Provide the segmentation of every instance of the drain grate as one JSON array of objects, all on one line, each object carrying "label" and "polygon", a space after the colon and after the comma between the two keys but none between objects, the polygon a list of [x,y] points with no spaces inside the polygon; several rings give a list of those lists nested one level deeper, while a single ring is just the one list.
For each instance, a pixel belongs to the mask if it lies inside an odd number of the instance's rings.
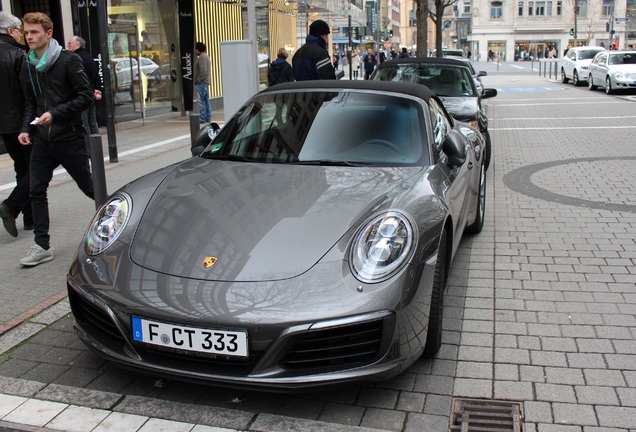
[{"label": "drain grate", "polygon": [[523,417],[521,403],[516,402],[454,398],[452,407],[450,431],[465,432],[522,432],[522,419]]}]

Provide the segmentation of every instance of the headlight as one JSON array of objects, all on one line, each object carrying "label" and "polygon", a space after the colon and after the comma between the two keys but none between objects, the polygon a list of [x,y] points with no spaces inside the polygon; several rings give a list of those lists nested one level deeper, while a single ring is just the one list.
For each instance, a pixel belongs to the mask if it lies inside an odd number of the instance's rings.
[{"label": "headlight", "polygon": [[110,198],[108,202],[99,209],[92,222],[87,233],[85,248],[86,253],[90,255],[97,255],[103,253],[117,238],[123,230],[128,220],[131,210],[131,204],[128,198],[122,195],[117,195]]},{"label": "headlight", "polygon": [[625,78],[625,79],[629,78],[629,74],[623,74],[623,72],[617,71],[615,72],[614,73],[614,77],[617,79],[621,79]]},{"label": "headlight", "polygon": [[356,278],[365,283],[379,282],[388,278],[401,269],[411,255],[415,241],[415,229],[409,218],[398,212],[390,211],[377,216],[371,220],[355,235],[350,254],[350,267]]}]

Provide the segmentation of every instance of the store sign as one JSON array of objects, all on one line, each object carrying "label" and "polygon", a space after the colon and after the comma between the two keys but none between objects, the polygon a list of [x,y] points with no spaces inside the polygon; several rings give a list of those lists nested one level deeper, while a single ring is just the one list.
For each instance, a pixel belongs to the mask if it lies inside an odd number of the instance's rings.
[{"label": "store sign", "polygon": [[195,29],[193,0],[178,0],[179,24],[179,38],[182,81],[182,88],[184,107],[184,111],[193,111],[193,94],[194,86],[193,79],[195,54],[194,53],[195,38],[194,29]]}]

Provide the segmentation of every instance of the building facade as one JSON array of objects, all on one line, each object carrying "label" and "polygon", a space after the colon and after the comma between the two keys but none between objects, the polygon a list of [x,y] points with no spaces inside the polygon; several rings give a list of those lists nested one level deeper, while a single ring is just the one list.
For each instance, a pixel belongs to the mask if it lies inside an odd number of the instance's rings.
[{"label": "building facade", "polygon": [[472,33],[466,38],[476,61],[487,61],[489,51],[493,51],[495,60],[508,61],[519,61],[543,58],[552,56],[561,57],[567,48],[580,45],[615,46],[622,49],[634,43],[633,21],[627,18],[627,0],[472,0]]}]

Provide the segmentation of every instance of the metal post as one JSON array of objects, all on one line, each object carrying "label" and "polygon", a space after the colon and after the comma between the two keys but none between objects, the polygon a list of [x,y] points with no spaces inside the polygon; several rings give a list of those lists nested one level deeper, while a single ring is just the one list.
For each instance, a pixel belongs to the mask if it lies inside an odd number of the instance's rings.
[{"label": "metal post", "polygon": [[199,114],[195,113],[190,113],[189,123],[190,123],[191,145],[191,149],[193,149],[195,145],[195,138],[197,135],[200,129],[199,120]]},{"label": "metal post", "polygon": [[92,178],[94,190],[94,194],[95,208],[98,209],[106,200],[108,196],[107,192],[103,154],[101,134],[90,134],[89,139],[90,154],[92,169]]},{"label": "metal post", "polygon": [[348,17],[348,22],[349,42],[347,55],[348,59],[349,75],[349,80],[352,80],[352,63],[351,65],[352,57],[352,49],[353,45],[352,40],[352,30],[351,21],[352,19],[350,14]]}]

